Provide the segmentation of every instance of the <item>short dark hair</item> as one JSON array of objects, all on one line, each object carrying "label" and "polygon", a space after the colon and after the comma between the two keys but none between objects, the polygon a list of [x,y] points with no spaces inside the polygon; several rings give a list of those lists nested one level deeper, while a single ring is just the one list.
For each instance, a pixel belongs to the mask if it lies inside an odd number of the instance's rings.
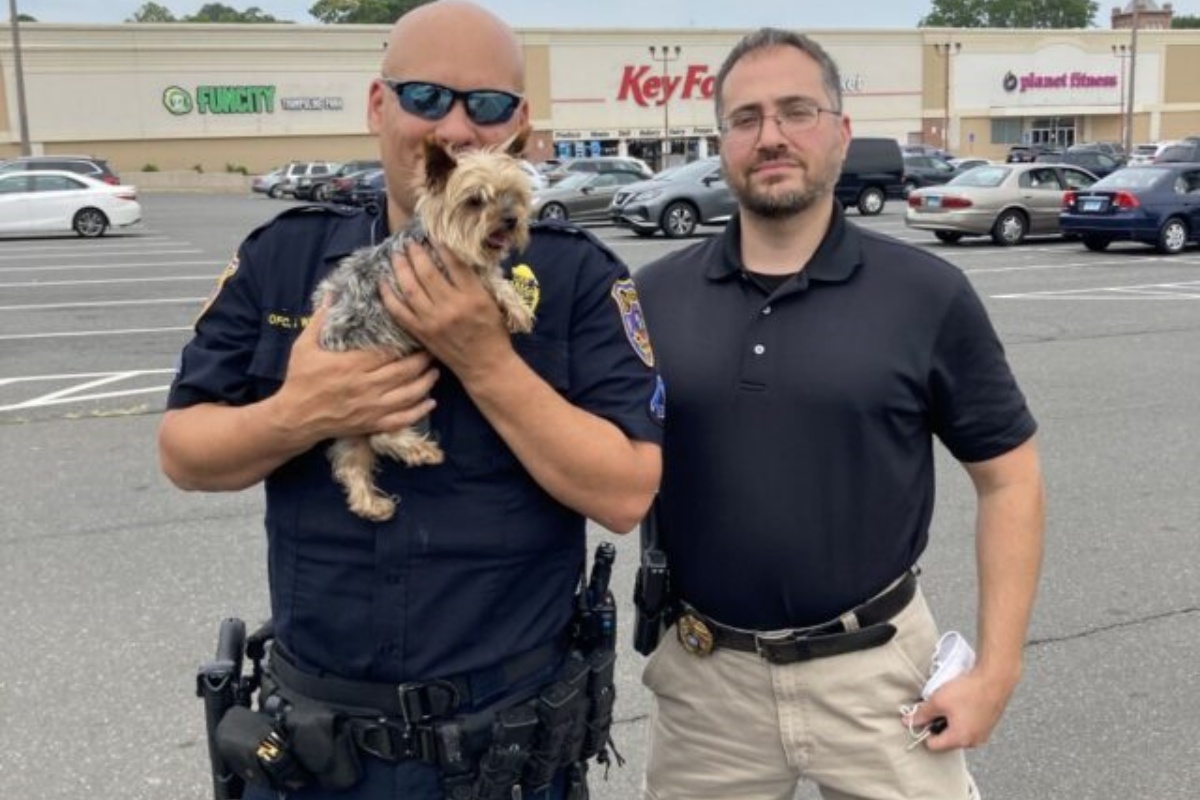
[{"label": "short dark hair", "polygon": [[760,50],[775,47],[792,47],[811,57],[820,67],[824,86],[833,103],[834,109],[840,111],[843,105],[842,81],[837,65],[825,50],[816,42],[806,35],[778,28],[764,27],[744,37],[729,53],[716,76],[714,96],[717,121],[721,122],[723,114],[722,96],[724,84],[730,71],[743,57]]}]

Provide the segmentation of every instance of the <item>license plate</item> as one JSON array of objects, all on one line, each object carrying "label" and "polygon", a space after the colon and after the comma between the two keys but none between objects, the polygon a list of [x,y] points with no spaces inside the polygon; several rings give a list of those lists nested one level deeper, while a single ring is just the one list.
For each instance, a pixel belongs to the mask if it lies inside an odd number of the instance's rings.
[{"label": "license plate", "polygon": [[1081,212],[1100,212],[1104,206],[1105,202],[1102,198],[1087,198],[1081,201],[1080,208]]},{"label": "license plate", "polygon": [[929,208],[940,208],[942,197],[934,195],[925,197],[925,205]]}]

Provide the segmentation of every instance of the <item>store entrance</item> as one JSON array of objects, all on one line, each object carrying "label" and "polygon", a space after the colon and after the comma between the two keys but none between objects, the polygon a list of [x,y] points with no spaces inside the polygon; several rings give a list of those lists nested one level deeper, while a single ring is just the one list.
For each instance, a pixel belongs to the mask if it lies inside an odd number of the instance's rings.
[{"label": "store entrance", "polygon": [[1076,140],[1076,130],[1077,120],[1073,117],[1050,117],[1046,118],[1034,118],[1026,134],[1029,144],[1040,145],[1053,145],[1064,148],[1072,146]]}]

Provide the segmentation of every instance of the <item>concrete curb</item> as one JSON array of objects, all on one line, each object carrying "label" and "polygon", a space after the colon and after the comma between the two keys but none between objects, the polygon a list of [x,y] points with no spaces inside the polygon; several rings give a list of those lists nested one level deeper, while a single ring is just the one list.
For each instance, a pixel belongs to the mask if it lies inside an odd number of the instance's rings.
[{"label": "concrete curb", "polygon": [[193,170],[177,170],[173,171],[138,172],[124,171],[120,173],[122,183],[136,186],[140,192],[191,192],[211,194],[245,194],[251,192],[252,177],[234,173],[198,173]]}]

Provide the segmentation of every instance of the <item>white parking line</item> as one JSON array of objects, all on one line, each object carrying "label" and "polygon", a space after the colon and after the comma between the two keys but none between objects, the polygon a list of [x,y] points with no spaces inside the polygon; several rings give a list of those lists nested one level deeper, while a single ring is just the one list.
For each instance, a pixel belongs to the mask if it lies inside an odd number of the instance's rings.
[{"label": "white parking line", "polygon": [[4,252],[9,253],[22,252],[63,251],[78,252],[88,247],[96,251],[101,252],[111,248],[134,246],[147,243],[157,246],[170,242],[174,246],[191,246],[190,242],[176,240],[167,236],[147,236],[134,239],[110,239],[85,245],[81,243],[73,244],[44,244],[28,243],[20,245],[15,245],[3,244],[9,240],[0,239]]},{"label": "white parking line", "polygon": [[[209,266],[218,272],[223,264],[212,261],[171,261],[169,262],[154,262],[111,264],[62,265],[22,266],[18,267],[0,267],[0,273],[29,272],[41,272],[75,270],[90,270],[129,269],[148,267],[178,267]],[[214,272],[213,279],[218,273]]]},{"label": "white parking line", "polygon": [[38,288],[71,286],[96,285],[128,284],[187,281],[203,281],[211,283],[215,280],[214,275],[204,275],[200,276],[178,276],[134,278],[118,278],[60,281],[32,281],[13,283],[0,283],[0,288]]},{"label": "white parking line", "polygon": [[195,298],[171,298],[93,302],[80,302],[49,304],[32,304],[5,306],[0,306],[0,311],[58,310],[73,308],[91,308],[124,307],[152,305],[193,304],[199,305],[208,298],[202,297]]},{"label": "white parking line", "polygon": [[83,382],[16,403],[0,406],[0,412],[19,410],[93,400],[109,399],[133,395],[162,392],[168,389],[167,385],[134,388],[116,391],[83,393],[96,388],[110,385],[145,375],[174,374],[174,369],[155,369],[106,373],[88,373],[57,375],[27,376],[0,380],[0,387],[26,383],[83,379]]},{"label": "white parking line", "polygon": [[131,335],[172,332],[178,332],[193,331],[193,326],[178,327],[144,328],[131,329],[76,331],[20,334],[0,334],[0,341],[32,340],[62,338],[92,337],[96,338],[104,336]]},{"label": "white parking line", "polygon": [[1122,286],[1094,287],[1086,289],[1057,290],[999,295],[991,295],[997,299],[1061,299],[1084,300],[1187,300],[1200,299],[1200,281],[1193,282],[1149,284]]},{"label": "white parking line", "polygon": [[[143,250],[115,251],[104,253],[108,255],[134,256],[141,255],[173,255],[196,254],[203,253],[202,249],[164,249],[162,250]],[[35,253],[7,255],[0,255],[0,260],[18,260],[25,261],[40,258],[62,258],[77,255],[83,257],[94,257],[96,252],[82,252],[77,254],[61,253],[47,253],[43,255]]]}]

